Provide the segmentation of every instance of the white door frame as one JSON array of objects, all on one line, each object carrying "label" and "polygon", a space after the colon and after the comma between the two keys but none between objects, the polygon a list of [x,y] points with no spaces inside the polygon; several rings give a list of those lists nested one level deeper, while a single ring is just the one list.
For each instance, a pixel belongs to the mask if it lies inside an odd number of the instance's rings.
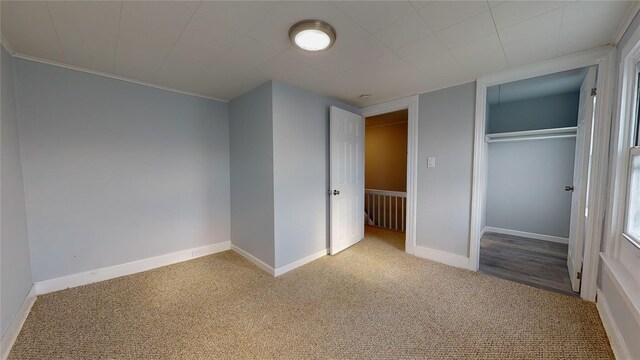
[{"label": "white door frame", "polygon": [[408,109],[408,129],[407,162],[407,211],[406,226],[405,251],[410,254],[414,254],[416,242],[416,216],[417,194],[418,151],[418,95],[411,96],[387,102],[361,108],[362,116],[366,118],[395,111]]},{"label": "white door frame", "polygon": [[591,204],[586,222],[582,279],[581,296],[584,300],[595,301],[596,295],[600,245],[602,238],[606,204],[609,143],[611,125],[611,115],[615,77],[615,48],[607,46],[578,53],[481,77],[477,80],[476,96],[473,166],[471,221],[470,228],[470,265],[473,270],[479,270],[479,261],[480,239],[482,235],[482,217],[486,209],[487,163],[487,150],[485,146],[486,108],[487,87],[496,85],[595,65],[599,66],[597,84],[598,98],[595,111],[595,121],[593,135],[593,156],[591,165],[589,197]]}]

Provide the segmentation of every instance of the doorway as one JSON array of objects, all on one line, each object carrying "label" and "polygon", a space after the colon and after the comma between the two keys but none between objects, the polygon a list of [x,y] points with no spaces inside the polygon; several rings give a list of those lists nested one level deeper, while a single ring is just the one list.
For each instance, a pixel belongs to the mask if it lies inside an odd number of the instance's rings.
[{"label": "doorway", "polygon": [[486,101],[485,152],[486,189],[483,213],[483,234],[480,239],[479,270],[484,273],[538,287],[573,295],[579,294],[584,244],[585,217],[588,207],[589,167],[592,150],[591,142],[594,116],[596,67],[571,70],[488,87]]},{"label": "doorway", "polygon": [[[405,250],[404,234],[406,230],[407,200],[407,157],[408,135],[408,109],[402,109],[397,111],[372,116],[365,118],[365,192],[364,201],[365,223],[369,233],[374,233],[373,228],[382,229],[374,232],[398,244],[398,249]],[[391,231],[399,234],[392,234],[384,231]]]},{"label": "doorway", "polygon": [[407,97],[361,108],[362,115],[367,118],[403,110],[407,110],[408,123],[407,128],[406,189],[405,212],[404,251],[410,254],[415,254],[416,242],[415,228],[416,222],[416,211],[418,156],[418,95]]}]

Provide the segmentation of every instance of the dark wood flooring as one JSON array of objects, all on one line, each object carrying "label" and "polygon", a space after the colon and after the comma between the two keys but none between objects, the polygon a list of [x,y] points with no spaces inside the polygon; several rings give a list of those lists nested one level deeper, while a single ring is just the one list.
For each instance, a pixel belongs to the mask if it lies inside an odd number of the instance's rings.
[{"label": "dark wood flooring", "polygon": [[493,233],[487,233],[481,238],[480,255],[480,272],[490,275],[540,288],[577,296],[572,290],[567,267],[567,245],[563,244],[515,236]]}]

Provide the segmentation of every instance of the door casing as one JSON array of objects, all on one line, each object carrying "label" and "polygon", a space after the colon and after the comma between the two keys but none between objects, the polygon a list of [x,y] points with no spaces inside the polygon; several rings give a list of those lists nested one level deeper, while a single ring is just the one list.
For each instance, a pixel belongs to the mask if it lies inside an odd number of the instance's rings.
[{"label": "door casing", "polygon": [[361,108],[362,114],[365,118],[401,110],[408,110],[407,154],[407,201],[405,251],[410,254],[414,254],[416,243],[416,223],[417,189],[418,157],[418,139],[419,99],[418,95],[411,96],[387,102]]}]

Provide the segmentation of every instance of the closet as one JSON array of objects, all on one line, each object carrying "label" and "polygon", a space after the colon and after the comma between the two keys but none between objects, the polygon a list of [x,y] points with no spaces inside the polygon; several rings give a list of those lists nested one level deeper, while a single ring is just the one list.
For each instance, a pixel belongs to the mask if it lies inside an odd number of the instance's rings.
[{"label": "closet", "polygon": [[572,234],[572,201],[577,199],[574,193],[574,169],[581,155],[585,141],[580,136],[586,129],[579,120],[585,117],[585,111],[580,112],[586,101],[592,101],[585,93],[586,74],[593,74],[585,69],[578,70],[494,86],[487,89],[487,129],[484,137],[486,153],[486,171],[487,175],[483,235],[480,248],[480,272],[570,294],[575,294],[568,264]]}]

